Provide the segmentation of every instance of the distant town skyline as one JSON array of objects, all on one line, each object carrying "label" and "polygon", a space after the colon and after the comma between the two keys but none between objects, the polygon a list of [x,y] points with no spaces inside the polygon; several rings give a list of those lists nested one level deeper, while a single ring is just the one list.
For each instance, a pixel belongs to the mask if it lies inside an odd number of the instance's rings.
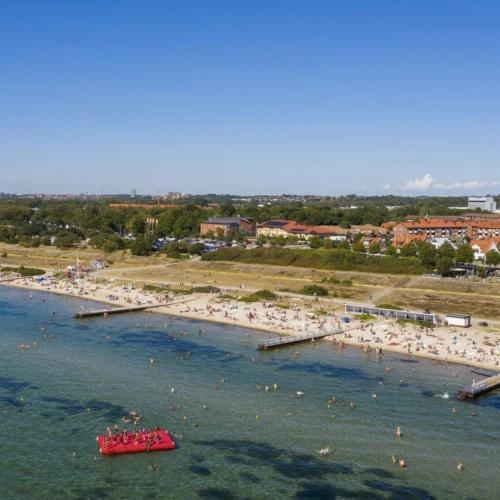
[{"label": "distant town skyline", "polygon": [[498,58],[500,3],[489,0],[476,4],[441,1],[412,3],[385,0],[344,3],[318,0],[312,3],[291,0],[286,2],[132,2],[70,3],[56,0],[52,2],[8,2],[3,5],[0,40],[7,49],[1,52],[0,191],[7,193],[108,194],[130,193],[134,187],[138,195],[172,191],[184,193],[276,194],[357,195],[460,196],[500,193],[500,67]]}]

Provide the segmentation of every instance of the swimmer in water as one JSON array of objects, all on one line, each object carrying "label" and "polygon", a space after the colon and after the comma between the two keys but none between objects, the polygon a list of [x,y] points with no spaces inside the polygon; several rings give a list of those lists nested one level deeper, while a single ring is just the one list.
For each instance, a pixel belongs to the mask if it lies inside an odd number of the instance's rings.
[{"label": "swimmer in water", "polygon": [[331,449],[328,445],[326,448],[319,450],[317,450],[320,455],[324,456],[330,454],[332,450]]},{"label": "swimmer in water", "polygon": [[395,456],[393,455],[392,454],[391,460],[394,465],[397,461]]},{"label": "swimmer in water", "polygon": [[407,465],[403,459],[401,459],[399,463],[402,469],[406,469],[407,467]]},{"label": "swimmer in water", "polygon": [[462,470],[463,467],[462,462],[459,462],[457,466],[457,468],[459,471],[463,471]]},{"label": "swimmer in water", "polygon": [[402,436],[402,432],[400,427],[397,427],[396,435],[397,437],[401,437]]}]

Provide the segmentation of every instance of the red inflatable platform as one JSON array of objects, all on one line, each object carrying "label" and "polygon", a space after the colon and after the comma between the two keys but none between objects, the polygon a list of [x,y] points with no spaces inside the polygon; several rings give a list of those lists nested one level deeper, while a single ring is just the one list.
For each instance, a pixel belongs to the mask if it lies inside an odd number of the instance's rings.
[{"label": "red inflatable platform", "polygon": [[175,444],[166,430],[161,430],[157,431],[153,431],[149,447],[148,444],[148,433],[139,432],[139,437],[136,443],[133,434],[129,433],[125,441],[123,443],[120,435],[115,441],[112,436],[107,438],[105,435],[99,435],[96,439],[101,453],[110,455],[117,454],[154,451],[163,450],[170,450],[175,448]]}]

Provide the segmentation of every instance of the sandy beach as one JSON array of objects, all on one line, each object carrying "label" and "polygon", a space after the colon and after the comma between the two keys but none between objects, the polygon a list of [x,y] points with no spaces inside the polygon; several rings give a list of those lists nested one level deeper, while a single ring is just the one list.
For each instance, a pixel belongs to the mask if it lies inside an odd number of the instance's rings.
[{"label": "sandy beach", "polygon": [[220,298],[218,294],[197,293],[184,295],[148,292],[130,282],[89,278],[81,278],[78,283],[50,278],[40,281],[36,278],[14,278],[0,283],[5,286],[15,286],[35,292],[46,292],[90,299],[117,307],[131,305],[161,305],[151,310],[152,312],[255,329],[263,332],[262,339],[273,338],[279,335],[296,335],[320,330],[332,333],[339,328],[343,329],[342,333],[335,333],[324,340],[357,347],[373,353],[389,351],[408,356],[425,357],[441,362],[462,364],[494,371],[498,369],[500,357],[500,342],[499,337],[472,327],[466,329],[441,326],[431,329],[422,329],[416,326],[396,324],[394,320],[374,318],[367,323],[352,317],[350,323],[343,323],[342,318],[346,316],[342,306],[332,300],[322,299],[321,308],[327,311],[328,315],[316,317],[310,313],[313,309],[312,299],[306,297],[289,303],[289,308],[280,308],[280,301],[265,301],[250,303]]}]

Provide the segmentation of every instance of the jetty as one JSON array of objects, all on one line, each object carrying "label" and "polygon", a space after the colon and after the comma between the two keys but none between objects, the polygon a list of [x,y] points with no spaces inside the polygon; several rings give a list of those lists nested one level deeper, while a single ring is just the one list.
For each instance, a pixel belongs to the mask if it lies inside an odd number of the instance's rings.
[{"label": "jetty", "polygon": [[458,395],[458,399],[463,400],[469,398],[473,399],[482,395],[500,388],[500,374],[497,374],[479,382],[474,382],[470,385],[459,391]]},{"label": "jetty", "polygon": [[145,304],[102,309],[96,309],[82,310],[77,312],[72,316],[75,318],[85,318],[97,316],[107,316],[113,314],[117,314],[142,311],[148,309],[163,307],[167,308],[172,305],[179,304],[183,304],[197,299],[191,298],[187,299],[157,304]]},{"label": "jetty", "polygon": [[282,336],[272,339],[264,340],[260,340],[257,346],[257,350],[265,350],[275,348],[307,341],[314,341],[328,336],[337,334],[344,333],[344,329],[340,328],[328,331],[324,331],[316,332],[305,333],[298,335]]},{"label": "jetty", "polygon": [[85,318],[97,316],[102,316],[107,315],[141,311],[152,308],[162,307],[167,304],[146,304],[148,305],[130,306],[105,309],[97,309],[83,310],[75,313],[73,317],[76,318]]}]

